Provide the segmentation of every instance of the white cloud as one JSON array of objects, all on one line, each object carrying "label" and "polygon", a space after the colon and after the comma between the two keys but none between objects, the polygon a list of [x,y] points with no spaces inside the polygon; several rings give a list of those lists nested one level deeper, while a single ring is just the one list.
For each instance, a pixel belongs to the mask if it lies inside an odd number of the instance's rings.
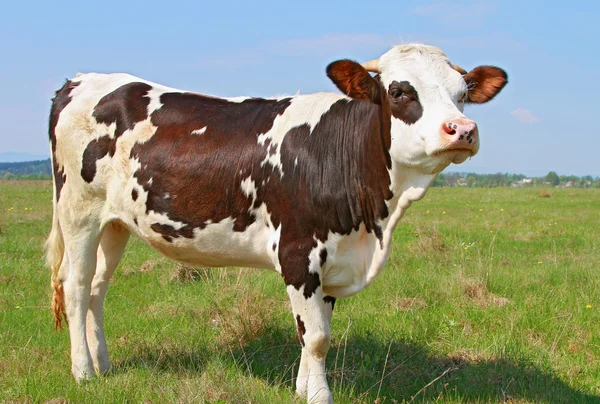
[{"label": "white cloud", "polygon": [[524,108],[519,108],[512,111],[511,114],[513,116],[522,123],[525,124],[531,124],[536,122],[540,119],[536,116],[530,111]]}]

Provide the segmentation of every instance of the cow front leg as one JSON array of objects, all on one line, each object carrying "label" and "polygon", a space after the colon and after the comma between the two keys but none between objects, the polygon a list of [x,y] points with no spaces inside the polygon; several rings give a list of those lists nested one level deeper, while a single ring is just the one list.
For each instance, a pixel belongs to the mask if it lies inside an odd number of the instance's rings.
[{"label": "cow front leg", "polygon": [[[303,345],[302,350],[300,364],[298,374],[296,380],[296,394],[300,397],[306,398],[308,390],[308,370],[309,352]],[[325,318],[329,325],[332,318],[333,310],[335,303],[335,298],[326,295],[323,299],[325,303],[325,307],[324,308],[326,317]],[[296,320],[298,332],[301,342],[303,337],[300,336],[301,328],[298,323],[297,318]]]},{"label": "cow front leg", "polygon": [[307,283],[298,289],[292,285],[287,286],[287,291],[292,304],[292,308],[300,342],[302,346],[302,353],[296,385],[296,393],[301,397],[306,397],[309,403],[332,403],[333,399],[327,383],[325,363],[331,340],[330,325],[332,314],[332,305],[324,300],[322,290],[319,285],[312,291],[312,286]]}]

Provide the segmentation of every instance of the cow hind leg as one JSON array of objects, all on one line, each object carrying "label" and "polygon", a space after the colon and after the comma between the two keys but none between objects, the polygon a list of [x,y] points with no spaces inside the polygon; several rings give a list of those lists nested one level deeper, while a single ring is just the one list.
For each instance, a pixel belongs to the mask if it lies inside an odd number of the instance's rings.
[{"label": "cow hind leg", "polygon": [[319,285],[310,295],[305,288],[311,288],[306,284],[298,290],[292,284],[286,288],[291,301],[299,337],[302,347],[302,353],[298,375],[296,382],[296,394],[307,399],[308,403],[332,403],[333,399],[327,383],[325,362],[331,339],[330,326],[332,311],[332,306],[324,301],[321,287]]},{"label": "cow hind leg", "polygon": [[111,222],[104,229],[101,236],[100,245],[97,251],[96,268],[95,274],[91,286],[91,291],[87,316],[86,329],[87,341],[90,351],[95,371],[101,374],[109,371],[111,364],[109,360],[108,353],[103,326],[103,306],[110,279],[114,273],[120,261],[130,235],[129,231],[120,224],[116,222]]},{"label": "cow hind leg", "polygon": [[90,301],[91,285],[96,267],[96,254],[98,247],[100,231],[100,227],[88,222],[83,223],[66,220],[61,220],[64,239],[66,260],[64,262],[67,268],[61,268],[61,282],[64,289],[64,299],[66,316],[69,326],[71,349],[72,374],[78,381],[91,378],[94,373],[93,363],[88,346],[86,335],[86,318]]}]

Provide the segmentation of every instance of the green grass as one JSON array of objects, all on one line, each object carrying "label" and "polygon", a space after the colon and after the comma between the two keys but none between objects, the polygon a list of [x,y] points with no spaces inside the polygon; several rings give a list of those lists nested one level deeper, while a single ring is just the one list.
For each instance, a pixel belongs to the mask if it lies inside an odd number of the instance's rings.
[{"label": "green grass", "polygon": [[[457,403],[502,402],[558,403],[600,402],[600,190],[551,189],[551,197],[542,197],[539,189],[474,189],[432,188],[424,200],[411,207],[394,234],[395,245],[388,266],[370,288],[356,296],[337,302],[332,325],[333,339],[328,359],[329,382],[338,403],[407,401]],[[246,269],[221,269],[190,271],[162,257],[138,240],[131,241],[107,296],[105,323],[113,373],[77,386],[70,374],[68,332],[54,332],[50,308],[50,271],[44,266],[42,245],[51,223],[51,185],[46,182],[0,182],[0,402],[62,402],[211,402],[289,403],[292,399],[300,348],[282,279],[276,273]]]}]

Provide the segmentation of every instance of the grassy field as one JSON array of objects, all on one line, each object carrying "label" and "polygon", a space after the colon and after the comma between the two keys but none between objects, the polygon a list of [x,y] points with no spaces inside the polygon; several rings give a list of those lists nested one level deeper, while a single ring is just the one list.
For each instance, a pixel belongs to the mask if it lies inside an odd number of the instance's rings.
[{"label": "grassy field", "polygon": [[[424,201],[414,205],[395,232],[395,245],[389,264],[373,285],[355,297],[337,301],[332,326],[333,338],[328,360],[329,381],[337,403],[447,402],[452,403],[506,402],[523,403],[559,403],[600,402],[600,190],[551,189],[547,198],[540,189],[437,189],[430,190]],[[164,258],[136,239],[131,241],[107,295],[105,322],[109,351],[114,368],[111,374],[77,386],[70,374],[68,332],[55,332],[49,307],[50,271],[44,266],[42,246],[51,221],[51,184],[46,182],[0,182],[0,402],[135,402],[288,403],[294,400],[293,385],[301,351],[283,282],[276,273],[247,269],[190,270]]]}]

